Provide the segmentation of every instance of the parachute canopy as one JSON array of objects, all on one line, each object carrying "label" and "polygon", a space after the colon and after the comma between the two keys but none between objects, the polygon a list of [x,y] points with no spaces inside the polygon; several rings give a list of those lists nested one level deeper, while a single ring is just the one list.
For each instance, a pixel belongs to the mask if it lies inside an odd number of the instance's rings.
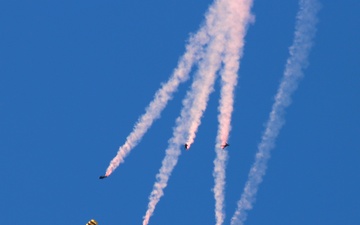
[{"label": "parachute canopy", "polygon": [[98,222],[95,220],[93,219],[89,221],[86,225],[98,225]]}]

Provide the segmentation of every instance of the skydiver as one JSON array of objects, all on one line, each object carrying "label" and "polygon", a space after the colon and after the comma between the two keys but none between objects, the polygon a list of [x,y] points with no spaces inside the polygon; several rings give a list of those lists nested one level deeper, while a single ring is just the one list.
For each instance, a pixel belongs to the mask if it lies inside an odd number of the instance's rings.
[{"label": "skydiver", "polygon": [[98,225],[98,222],[95,220],[93,219],[89,221],[86,225]]},{"label": "skydiver", "polygon": [[188,144],[185,144],[184,146],[187,151],[189,148]]},{"label": "skydiver", "polygon": [[221,145],[221,148],[224,149],[229,146],[230,146],[227,142],[223,145]]}]

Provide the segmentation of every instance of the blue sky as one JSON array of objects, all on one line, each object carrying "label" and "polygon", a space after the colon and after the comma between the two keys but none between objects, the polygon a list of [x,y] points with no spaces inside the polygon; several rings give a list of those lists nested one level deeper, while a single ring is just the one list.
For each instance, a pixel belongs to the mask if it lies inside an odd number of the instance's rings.
[{"label": "blue sky", "polygon": [[[0,213],[4,224],[20,225],[32,221],[37,224],[83,224],[93,217],[102,225],[123,224],[141,224],[151,190],[176,118],[180,112],[182,100],[191,80],[182,85],[162,114],[139,144],[110,178],[100,181],[97,176],[103,174],[109,163],[162,82],[166,81],[183,53],[187,38],[199,28],[210,1],[95,1],[77,2],[64,0],[60,2],[46,1],[0,1],[0,146],[1,152]],[[360,220],[360,163],[360,145],[358,141],[360,132],[360,70],[358,66],[360,57],[359,2],[354,0],[322,2],[315,44],[309,58],[309,65],[285,117],[286,122],[276,142],[265,178],[260,187],[254,209],[250,211],[246,225],[262,224],[357,224]],[[229,224],[253,161],[288,55],[288,47],[292,44],[298,1],[272,0],[268,1],[255,1],[253,9],[257,21],[248,30],[235,101],[227,171],[225,224]],[[190,151],[182,154],[150,224],[214,224],[213,176],[214,145],[217,128],[217,109],[220,89],[218,83],[206,111],[195,142]]]}]

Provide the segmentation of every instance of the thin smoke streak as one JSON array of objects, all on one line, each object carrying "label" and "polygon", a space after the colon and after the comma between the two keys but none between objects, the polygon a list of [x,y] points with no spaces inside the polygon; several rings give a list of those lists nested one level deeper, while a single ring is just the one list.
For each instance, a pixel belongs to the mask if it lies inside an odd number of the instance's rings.
[{"label": "thin smoke streak", "polygon": [[285,109],[290,105],[292,93],[296,90],[299,81],[303,74],[302,70],[307,66],[307,60],[312,44],[313,39],[315,35],[317,19],[316,15],[319,9],[319,3],[315,0],[300,0],[300,9],[297,15],[297,19],[295,31],[295,35],[293,44],[290,48],[290,56],[285,67],[284,75],[277,93],[275,99],[265,130],[258,148],[254,164],[251,168],[244,190],[238,203],[238,206],[231,220],[231,225],[242,225],[247,217],[247,211],[252,209],[260,183],[261,183],[266,172],[267,164],[270,157],[270,150],[274,147],[276,139],[284,123],[284,117]]},{"label": "thin smoke streak", "polygon": [[216,225],[220,225],[223,224],[225,218],[224,205],[225,180],[226,176],[225,171],[228,154],[226,149],[221,149],[219,145],[224,145],[227,143],[231,127],[231,117],[233,109],[234,97],[234,90],[237,84],[238,77],[237,73],[239,69],[240,59],[243,53],[244,40],[248,25],[253,21],[253,17],[250,12],[253,2],[252,0],[247,0],[243,1],[229,1],[227,6],[229,13],[228,19],[225,24],[228,28],[227,39],[223,59],[224,67],[221,73],[222,84],[221,89],[221,97],[219,103],[219,114],[218,118],[219,122],[218,134],[216,140],[216,148],[215,146],[216,157],[214,161],[214,169],[213,174],[215,183],[213,189],[215,201],[215,211]]}]

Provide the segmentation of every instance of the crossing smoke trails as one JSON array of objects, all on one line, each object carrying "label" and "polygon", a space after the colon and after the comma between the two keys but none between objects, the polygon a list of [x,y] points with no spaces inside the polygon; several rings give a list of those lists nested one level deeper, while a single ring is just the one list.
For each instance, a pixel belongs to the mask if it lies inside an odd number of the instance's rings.
[{"label": "crossing smoke trails", "polygon": [[216,153],[216,158],[214,161],[214,169],[213,174],[215,182],[214,189],[213,189],[215,200],[215,209],[216,225],[222,225],[225,219],[224,206],[225,172],[228,155],[226,149],[221,149],[220,146],[227,143],[231,127],[231,117],[233,109],[234,97],[234,90],[237,84],[239,65],[239,61],[243,54],[244,38],[249,22],[251,22],[253,18],[250,11],[253,1],[249,0],[247,1],[228,1],[228,18],[225,24],[228,28],[227,40],[223,59],[224,67],[221,73],[222,84],[221,91],[221,96],[219,104],[219,117],[218,115],[219,125],[215,149]]},{"label": "crossing smoke trails", "polygon": [[247,217],[247,211],[251,209],[254,202],[260,184],[265,174],[271,150],[275,144],[275,140],[284,123],[284,113],[286,108],[290,105],[292,93],[296,90],[299,81],[303,74],[302,70],[307,66],[307,59],[312,45],[312,41],[315,35],[316,28],[315,27],[317,22],[316,15],[319,8],[319,3],[315,0],[300,0],[300,9],[297,15],[297,20],[296,24],[294,42],[290,49],[290,56],[286,64],[284,74],[277,93],[275,99],[265,130],[258,148],[255,161],[251,168],[244,190],[239,201],[238,200],[237,208],[231,220],[231,225],[242,225]]},{"label": "crossing smoke trails", "polygon": [[[201,122],[201,118],[206,107],[210,92],[212,92],[216,74],[221,65],[221,55],[224,50],[224,43],[225,39],[224,35],[225,31],[221,25],[224,25],[223,22],[226,16],[226,5],[223,3],[227,0],[216,0],[214,4],[209,9],[206,19],[205,29],[210,38],[207,48],[207,51],[203,58],[200,60],[198,72],[198,79],[192,84],[192,91],[188,92],[188,96],[183,101],[184,108],[192,104],[187,111],[189,111],[192,119],[184,122],[189,124],[188,135],[186,142],[189,148],[194,141],[199,126]],[[211,86],[205,87],[203,83],[205,81],[211,82]]]},{"label": "crossing smoke trails", "polygon": [[188,91],[183,103],[183,107],[180,114],[176,121],[176,125],[173,132],[173,136],[169,141],[169,145],[166,151],[166,155],[162,162],[162,165],[156,177],[157,181],[155,183],[149,198],[148,208],[144,216],[143,225],[147,225],[154,211],[156,206],[163,194],[163,190],[167,185],[168,180],[178,160],[178,158],[181,152],[180,148],[187,140],[189,136],[194,138],[198,127],[200,124],[200,120],[206,107],[208,101],[209,95],[212,91],[216,76],[216,73],[219,69],[221,65],[221,55],[224,49],[224,31],[221,26],[223,18],[226,14],[224,10],[224,0],[218,0],[209,9],[206,19],[205,30],[210,37],[210,41],[207,47],[204,57],[199,63],[199,67],[190,91]]},{"label": "crossing smoke trails", "polygon": [[[186,143],[190,146],[194,141],[203,113],[206,108],[209,96],[213,89],[214,82],[216,77],[216,72],[220,70],[222,60],[225,66],[222,72],[223,78],[223,89],[220,110],[224,110],[219,118],[222,130],[221,137],[227,138],[230,127],[230,123],[233,99],[233,90],[236,84],[239,56],[240,50],[243,46],[243,40],[250,17],[250,11],[251,1],[244,1],[239,4],[234,1],[218,0],[211,6],[207,15],[205,27],[211,39],[207,47],[204,57],[199,63],[199,69],[191,88],[183,102],[183,108],[174,128],[173,136],[169,141],[169,146],[159,172],[156,177],[157,179],[149,198],[150,201],[143,221],[143,225],[147,225],[151,216],[153,213],[158,202],[163,195],[163,190],[166,186],[171,173],[178,161],[178,157],[181,153],[180,146]],[[216,173],[219,181],[222,180],[217,168]],[[223,202],[223,192],[215,196],[222,196],[222,200],[218,200],[218,202]],[[217,215],[218,219],[222,223],[223,215]],[[225,185],[221,184],[215,189],[218,191]]]},{"label": "crossing smoke trails", "polygon": [[116,156],[112,160],[106,171],[106,176],[109,176],[119,165],[135,146],[139,143],[143,136],[150,127],[154,121],[159,118],[162,111],[166,106],[168,101],[172,98],[172,94],[176,91],[179,84],[188,80],[190,71],[194,64],[199,58],[202,54],[203,49],[204,45],[208,42],[208,38],[204,29],[200,29],[197,34],[190,38],[189,43],[186,48],[186,52],[179,61],[178,66],[175,70],[173,74],[167,83],[163,84],[161,88],[156,92],[154,99],[149,105],[146,109],[146,112],[139,119],[134,127],[133,131],[129,135],[126,139],[126,141],[119,149]]},{"label": "crossing smoke trails", "polygon": [[[177,67],[170,78],[156,93],[154,99],[146,109],[144,114],[140,117],[126,141],[108,167],[105,175],[109,176],[140,141],[155,120],[159,118],[162,111],[180,84],[189,79],[189,74],[193,66],[197,64],[198,70],[195,75],[194,80],[182,103],[183,107],[173,129],[173,137],[168,141],[169,145],[167,149],[150,196],[147,210],[143,219],[143,225],[148,224],[157,204],[164,193],[164,189],[181,153],[181,148],[185,143],[189,148],[193,143],[210,95],[213,90],[217,72],[221,74],[221,94],[218,119],[219,123],[215,149],[216,155],[213,174],[215,182],[214,188],[216,225],[222,225],[225,219],[224,206],[225,172],[228,155],[226,148],[221,150],[220,146],[226,144],[230,134],[234,99],[234,90],[237,84],[237,75],[240,65],[240,59],[243,55],[244,39],[249,24],[254,19],[250,12],[254,0],[215,0],[207,12],[205,22],[197,33],[191,37],[187,45],[185,54],[180,59]],[[312,40],[315,34],[315,26],[317,21],[315,16],[319,8],[316,0],[300,0],[300,9],[297,15],[294,43],[290,48],[290,56],[285,67],[284,76],[281,82],[263,135],[256,155],[255,162],[251,168],[249,176],[235,212],[231,220],[231,225],[242,225],[246,219],[248,210],[252,208],[258,188],[265,174],[269,157],[277,136],[284,123],[283,116],[286,108],[290,105],[292,93],[296,90],[298,82],[303,75],[302,70],[306,67],[308,54],[312,46]]]}]

